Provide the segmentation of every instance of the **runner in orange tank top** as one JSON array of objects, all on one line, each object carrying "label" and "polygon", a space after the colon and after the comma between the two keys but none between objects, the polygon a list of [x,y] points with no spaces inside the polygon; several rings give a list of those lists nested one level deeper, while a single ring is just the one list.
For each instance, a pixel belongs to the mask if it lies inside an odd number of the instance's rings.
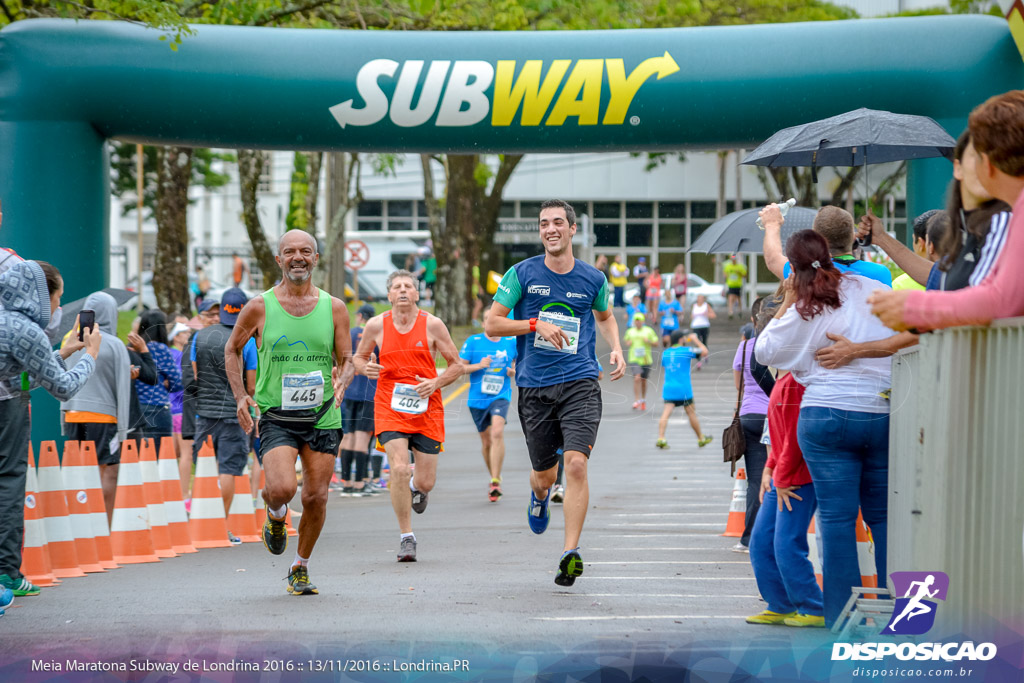
[{"label": "runner in orange tank top", "polygon": [[[390,495],[401,533],[398,562],[416,561],[416,539],[412,531],[410,509],[420,514],[425,510],[429,492],[435,485],[438,456],[444,446],[444,413],[440,389],[454,382],[465,370],[446,326],[440,319],[419,309],[417,303],[419,295],[415,278],[409,271],[399,270],[388,276],[387,291],[392,310],[368,320],[353,360],[357,372],[377,380],[375,399],[375,430],[379,445],[387,454],[391,470]],[[448,361],[448,368],[438,377],[435,360],[438,353]],[[379,362],[371,362],[370,357],[375,345],[380,351]],[[415,479],[410,464],[410,449],[415,455]]]}]

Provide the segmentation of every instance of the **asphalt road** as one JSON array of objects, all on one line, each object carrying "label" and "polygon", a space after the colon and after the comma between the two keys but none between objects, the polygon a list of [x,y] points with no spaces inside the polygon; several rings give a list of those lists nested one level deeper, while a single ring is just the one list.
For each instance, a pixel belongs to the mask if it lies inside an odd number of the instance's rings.
[{"label": "asphalt road", "polygon": [[[581,547],[586,573],[569,589],[552,582],[562,546],[563,520],[557,504],[547,533],[536,537],[526,525],[529,462],[518,418],[510,414],[502,500],[490,504],[478,439],[462,394],[448,406],[446,447],[427,511],[412,520],[419,544],[417,563],[397,564],[398,530],[388,497],[330,499],[326,524],[309,566],[319,596],[287,595],[284,578],[294,553],[295,538],[283,556],[271,556],[260,543],[211,550],[66,581],[34,598],[19,598],[0,623],[0,675],[23,672],[35,660],[148,661],[258,662],[261,680],[290,679],[319,667],[329,679],[385,680],[406,662],[469,660],[470,672],[451,680],[529,678],[533,673],[611,667],[625,671],[637,661],[660,661],[669,672],[684,663],[735,672],[735,661],[751,659],[745,670],[756,673],[763,659],[822,646],[829,639],[824,632],[746,625],[742,617],[763,610],[747,555],[730,551],[737,539],[723,537],[733,485],[718,442],[735,402],[731,363],[738,339],[737,326],[724,320],[712,331],[710,361],[694,377],[696,402],[703,425],[716,441],[700,450],[681,410],[671,419],[668,451],[654,448],[660,409],[660,380],[651,383],[647,412],[633,411],[631,378],[603,383],[605,415],[589,469],[591,499]],[[345,659],[367,662],[337,673]]]}]

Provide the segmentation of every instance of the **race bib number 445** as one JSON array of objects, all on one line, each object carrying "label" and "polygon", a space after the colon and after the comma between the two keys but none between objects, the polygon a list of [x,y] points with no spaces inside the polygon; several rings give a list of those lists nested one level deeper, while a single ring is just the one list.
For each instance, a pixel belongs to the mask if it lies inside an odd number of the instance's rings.
[{"label": "race bib number 445", "polygon": [[394,387],[391,405],[392,409],[398,412],[413,414],[421,414],[426,412],[429,402],[429,398],[421,398],[415,390],[415,385],[395,383]]},{"label": "race bib number 445", "polygon": [[283,374],[282,379],[282,410],[318,409],[322,404],[324,399],[324,380],[321,371],[314,371],[307,374]]}]

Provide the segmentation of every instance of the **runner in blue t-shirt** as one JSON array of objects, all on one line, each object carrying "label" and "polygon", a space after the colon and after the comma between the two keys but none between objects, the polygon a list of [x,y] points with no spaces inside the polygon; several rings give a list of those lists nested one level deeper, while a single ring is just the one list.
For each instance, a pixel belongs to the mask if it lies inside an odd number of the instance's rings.
[{"label": "runner in blue t-shirt", "polygon": [[[698,446],[703,447],[712,441],[712,437],[703,435],[694,404],[690,373],[691,361],[706,356],[709,350],[698,338],[696,334],[677,330],[671,333],[671,347],[662,352],[661,363],[664,369],[663,397],[665,404],[659,423],[659,429],[656,447],[667,450],[668,444],[665,438],[668,421],[675,407],[682,406],[687,414],[691,426],[698,438]],[[683,344],[694,344],[693,348]]]},{"label": "runner in blue t-shirt", "polygon": [[[379,494],[379,489],[371,485],[369,445],[374,431],[374,404],[377,382],[364,375],[355,374],[354,364],[348,363],[342,375],[344,391],[341,407],[343,434],[340,446],[340,454],[337,460],[342,488],[340,497],[367,497]],[[356,326],[350,330],[352,348],[357,349],[362,338],[365,324],[377,314],[372,304],[363,303],[356,312]],[[371,362],[376,362],[377,353],[377,348],[371,355]],[[351,474],[355,463],[355,476]]]},{"label": "runner in blue t-shirt", "polygon": [[[573,256],[571,240],[577,230],[575,210],[563,200],[548,200],[540,206],[539,234],[546,254],[524,260],[507,271],[498,288],[485,330],[490,337],[517,336],[516,383],[519,389],[518,410],[532,463],[530,485],[532,490],[527,519],[534,533],[544,533],[550,520],[549,493],[557,473],[557,448],[564,449],[566,485],[563,506],[565,521],[564,547],[555,581],[560,586],[571,586],[584,569],[578,545],[589,501],[587,466],[596,439],[602,408],[595,344],[597,327],[611,348],[612,381],[624,376],[625,368],[617,325],[609,305],[608,284],[601,271]],[[515,312],[511,320],[505,317],[510,310]]]},{"label": "runner in blue t-shirt", "polygon": [[658,315],[663,346],[667,348],[671,346],[671,342],[670,338],[672,333],[680,328],[679,317],[682,313],[682,307],[673,294],[670,288],[666,290],[664,299],[658,306]]},{"label": "runner in blue t-shirt", "polygon": [[[467,404],[481,439],[484,461],[490,475],[488,499],[495,503],[501,496],[501,474],[505,452],[504,431],[511,398],[511,386],[517,352],[515,339],[511,337],[489,337],[485,334],[477,334],[468,338],[463,345],[459,355],[466,363],[465,372],[470,373],[470,386]],[[492,314],[488,309],[484,314],[484,324]]]}]

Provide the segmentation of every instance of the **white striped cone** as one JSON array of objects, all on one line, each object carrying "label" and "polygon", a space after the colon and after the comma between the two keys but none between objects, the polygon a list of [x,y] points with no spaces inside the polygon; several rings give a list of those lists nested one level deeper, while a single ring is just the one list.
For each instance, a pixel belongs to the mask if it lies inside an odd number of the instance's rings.
[{"label": "white striped cone", "polygon": [[[161,447],[159,453],[158,468],[164,501],[164,508],[171,540],[171,547],[178,554],[198,552],[192,543],[188,528],[188,515],[181,496],[178,462],[175,456],[172,439],[164,437],[161,442]],[[181,457],[188,457],[186,453]]]},{"label": "white striped cone", "polygon": [[860,512],[858,514],[856,535],[857,539],[858,561],[861,577],[861,587],[875,587],[879,585],[876,566],[873,540]]},{"label": "white striped cone", "polygon": [[740,467],[737,471],[727,521],[727,529],[721,536],[739,538],[743,536],[745,528],[746,502],[746,494],[747,486],[745,469]]},{"label": "white striped cone", "polygon": [[89,495],[90,515],[92,522],[99,563],[106,569],[120,568],[118,564],[113,561],[112,551],[110,543],[108,518],[104,501],[98,463],[94,443],[90,441],[83,441],[80,445],[80,450],[82,461],[86,467],[85,473],[87,490]]},{"label": "white striped cone", "polygon": [[235,493],[229,511],[227,523],[230,530],[234,533],[244,542],[260,542],[262,538],[255,523],[255,509],[247,475],[235,476]]},{"label": "white striped cone", "polygon": [[223,500],[220,493],[218,469],[211,438],[202,444],[197,458],[189,523],[189,530],[195,548],[231,547],[226,537],[228,532],[225,515]]},{"label": "white striped cone", "polygon": [[122,446],[115,507],[111,528],[111,542],[114,560],[121,564],[131,564],[161,561],[154,552],[149,525],[147,507],[144,501],[142,475],[134,440],[126,440]]},{"label": "white striped cone", "polygon": [[89,494],[85,481],[85,467],[82,461],[78,441],[66,441],[61,471],[71,524],[76,543],[76,551],[81,569],[88,573],[96,573],[105,571],[98,558],[89,505]]},{"label": "white striped cone", "polygon": [[42,587],[54,586],[58,581],[52,571],[45,532],[45,525],[37,495],[38,488],[35,463],[30,443],[24,507],[24,529],[21,573],[31,582]]},{"label": "white striped cone", "polygon": [[817,528],[816,522],[817,512],[811,519],[807,533],[808,550],[809,559],[811,560],[816,580],[820,588],[823,588],[823,565],[822,546],[819,542],[820,531]]},{"label": "white striped cone", "polygon": [[147,509],[152,540],[155,553],[159,558],[168,558],[178,556],[172,548],[171,543],[157,463],[153,439],[147,438],[142,441],[140,452],[140,465],[142,473],[143,489],[143,494]]},{"label": "white striped cone", "polygon": [[41,444],[38,472],[39,500],[43,507],[42,511],[45,516],[45,529],[54,576],[60,578],[68,578],[85,576],[85,572],[79,567],[74,537],[69,516],[62,477],[55,442],[44,440]]}]

